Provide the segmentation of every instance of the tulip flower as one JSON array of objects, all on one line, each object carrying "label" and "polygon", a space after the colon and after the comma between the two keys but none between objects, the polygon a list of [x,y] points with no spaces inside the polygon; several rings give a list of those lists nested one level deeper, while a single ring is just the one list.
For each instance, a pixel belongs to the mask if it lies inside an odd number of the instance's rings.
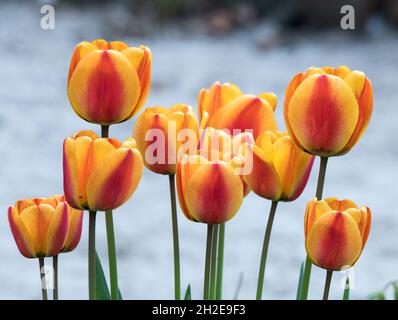
[{"label": "tulip flower", "polygon": [[137,187],[142,175],[143,165],[143,161],[141,155],[136,147],[135,141],[131,138],[122,143],[115,139],[107,138],[99,138],[93,131],[81,131],[70,138],[66,138],[64,142],[63,155],[64,181],[64,189],[66,199],[71,206],[77,209],[95,211],[105,211],[114,209],[120,206],[128,200]]},{"label": "tulip flower", "polygon": [[143,157],[145,166],[153,172],[169,176],[169,182],[171,205],[173,236],[174,259],[175,299],[178,300],[181,298],[180,275],[179,240],[175,188],[175,172],[176,164],[183,154],[192,152],[196,147],[198,136],[198,125],[192,107],[184,104],[177,104],[168,109],[161,107],[157,107],[147,108],[138,118],[134,128],[133,136],[137,142],[137,146]]},{"label": "tulip flower", "polygon": [[262,133],[267,130],[274,131],[277,129],[274,113],[277,99],[273,93],[264,93],[258,96],[243,94],[237,86],[227,83],[223,85],[216,81],[210,89],[202,89],[199,94],[198,101],[199,118],[201,122],[206,122],[206,126],[224,130],[225,129],[229,130],[232,135],[237,131],[241,132],[248,129],[252,130],[255,139]]},{"label": "tulip flower", "polygon": [[[82,211],[70,207],[63,196],[56,195],[48,198],[41,198],[22,200],[17,201],[14,206],[9,207],[8,212],[8,218],[11,230],[18,248],[22,255],[28,258],[39,258],[40,270],[44,268],[44,257],[54,257],[55,286],[54,291],[54,299],[58,298],[57,273],[57,258],[58,254],[74,250],[78,244],[81,236],[83,216]],[[43,299],[47,299],[47,293],[45,287],[42,288]]]},{"label": "tulip flower", "polygon": [[319,201],[315,198],[307,204],[305,219],[305,245],[308,256],[315,265],[327,270],[327,276],[325,284],[324,299],[328,298],[331,279],[333,271],[339,271],[353,266],[359,258],[368,238],[371,222],[371,210],[367,207],[359,208],[355,203],[349,200],[344,200],[340,201],[334,197]]},{"label": "tulip flower", "polygon": [[256,144],[245,143],[241,148],[241,152],[246,161],[252,161],[252,170],[244,176],[244,180],[249,187],[258,195],[264,198],[271,200],[272,204],[265,234],[261,258],[256,297],[259,301],[262,297],[265,269],[272,226],[278,202],[281,201],[293,201],[302,193],[307,183],[314,161],[314,157],[298,148],[287,133],[266,131],[256,139]]},{"label": "tulip flower", "polygon": [[130,47],[122,41],[108,42],[102,39],[91,42],[84,41],[78,44],[74,50],[71,60],[68,78],[68,94],[70,102],[77,115],[87,121],[107,126],[125,121],[137,114],[145,102],[149,92],[151,73],[151,52],[146,46]]},{"label": "tulip flower", "polygon": [[99,138],[93,131],[81,131],[70,138],[66,138],[64,142],[63,154],[64,188],[65,196],[69,204],[76,209],[89,210],[89,295],[90,299],[96,299],[96,272],[95,229],[96,211],[105,211],[107,229],[108,249],[110,265],[111,291],[112,299],[117,299],[118,295],[115,240],[114,235],[112,210],[120,206],[129,199],[137,187],[142,175],[143,167],[143,160],[136,146],[135,140],[131,138],[122,143],[115,139],[107,138]]},{"label": "tulip flower", "polygon": [[[246,189],[243,181],[239,174],[239,156],[235,156],[232,147],[246,140],[245,136],[237,136],[233,138],[222,131],[207,127],[202,133],[197,154],[184,155],[177,165],[176,172],[178,196],[180,205],[185,216],[190,220],[208,224],[204,286],[204,299],[212,299],[220,297],[221,292],[223,250],[223,242],[224,236],[220,237],[220,245],[218,241],[218,230],[220,224],[220,235],[224,233],[224,223],[232,218],[240,208]],[[217,285],[216,282],[216,271],[217,273]]]},{"label": "tulip flower", "polygon": [[136,122],[133,135],[137,143],[137,147],[143,156],[145,166],[153,172],[163,174],[175,174],[175,167],[178,160],[184,153],[189,151],[196,147],[198,135],[198,125],[192,107],[184,104],[177,104],[168,109],[161,107],[157,107],[147,108],[139,117]]},{"label": "tulip flower", "polygon": [[284,116],[289,133],[297,144],[304,150],[312,154],[324,157],[338,156],[347,153],[355,145],[366,129],[370,120],[373,107],[373,92],[371,83],[364,73],[359,71],[352,71],[343,65],[335,69],[330,67],[318,68],[310,68],[306,72],[297,74],[291,81],[286,91],[284,110]]}]

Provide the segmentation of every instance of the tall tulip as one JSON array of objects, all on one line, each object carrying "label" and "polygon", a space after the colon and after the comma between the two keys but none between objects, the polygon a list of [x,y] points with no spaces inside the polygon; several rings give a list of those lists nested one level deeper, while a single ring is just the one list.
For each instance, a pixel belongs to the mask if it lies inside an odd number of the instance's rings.
[{"label": "tall tulip", "polygon": [[277,129],[274,113],[276,107],[277,97],[272,93],[264,93],[258,96],[253,95],[243,94],[237,86],[228,83],[222,84],[215,82],[210,89],[202,89],[198,96],[198,102],[199,118],[201,123],[205,122],[207,126],[222,130],[227,129],[231,134],[235,134],[234,130],[243,131],[247,129],[253,130],[253,134],[255,138],[265,131],[269,130],[273,131]]},{"label": "tall tulip", "polygon": [[[22,255],[28,258],[38,258],[40,267],[41,275],[44,267],[44,257],[53,257],[54,269],[54,299],[58,299],[58,254],[74,250],[78,244],[80,240],[82,230],[83,212],[69,206],[64,197],[65,196],[56,195],[48,198],[40,198],[21,200],[17,201],[14,206],[9,207],[8,212],[8,218],[11,230],[18,248]],[[47,292],[45,287],[42,287],[43,299],[47,299]]]},{"label": "tall tulip", "polygon": [[198,125],[192,107],[184,104],[177,104],[168,109],[161,107],[157,107],[147,108],[138,118],[133,131],[133,135],[137,142],[137,147],[140,151],[143,157],[145,166],[153,172],[169,176],[169,183],[172,219],[173,239],[174,260],[175,300],[180,300],[181,296],[180,273],[180,261],[179,246],[178,225],[176,204],[175,185],[175,169],[177,161],[184,153],[191,152],[195,149],[198,137]]},{"label": "tall tulip", "polygon": [[299,197],[303,191],[307,183],[314,161],[314,156],[306,153],[296,146],[289,135],[287,133],[267,131],[258,137],[255,144],[251,145],[247,143],[242,147],[242,152],[245,157],[250,155],[252,159],[252,170],[244,178],[250,189],[258,195],[272,201],[271,208],[266,229],[263,246],[260,265],[257,292],[256,296],[259,301],[262,297],[265,269],[272,226],[278,202],[281,201],[292,201]]},{"label": "tall tulip", "polygon": [[64,142],[63,155],[64,187],[65,196],[69,204],[75,208],[90,211],[89,235],[89,285],[90,299],[95,299],[95,229],[96,211],[106,211],[107,225],[112,227],[107,229],[107,234],[109,249],[109,257],[112,270],[111,275],[111,291],[113,299],[117,299],[118,292],[115,248],[113,226],[112,216],[111,210],[120,206],[129,199],[137,187],[142,175],[143,163],[141,155],[136,147],[135,139],[129,138],[123,144],[116,139],[104,138],[99,138],[93,131],[80,131],[71,138],[66,138]]},{"label": "tall tulip", "polygon": [[[316,195],[317,199],[322,199],[328,157],[343,155],[351,150],[365,131],[369,123],[373,108],[373,91],[371,82],[362,71],[351,70],[345,66],[335,68],[330,67],[316,68],[309,68],[306,72],[300,73],[293,77],[286,91],[284,107],[284,116],[288,131],[295,143],[305,151],[321,158]],[[299,299],[307,299],[311,270],[311,260],[307,257],[305,265],[303,283]]]},{"label": "tall tulip", "polygon": [[224,241],[223,237],[218,238],[218,230],[224,233],[224,223],[232,218],[238,211],[245,195],[249,192],[240,175],[240,156],[235,154],[232,150],[239,150],[239,144],[247,140],[246,136],[238,135],[233,138],[223,131],[208,127],[202,132],[197,154],[185,155],[177,165],[176,173],[179,202],[185,216],[190,220],[208,224],[204,285],[204,299],[221,298],[221,288],[223,260],[223,245],[218,245],[218,241]]},{"label": "tall tulip", "polygon": [[145,102],[149,92],[151,73],[151,54],[150,49],[142,45],[138,47],[130,47],[122,41],[107,42],[102,39],[91,42],[83,41],[75,47],[71,60],[68,78],[68,94],[71,105],[78,116],[89,122],[107,126],[125,121],[137,114]]},{"label": "tall tulip", "polygon": [[308,203],[306,210],[304,226],[305,232],[305,245],[308,256],[314,264],[328,271],[324,294],[324,299],[327,299],[329,291],[332,272],[351,267],[356,263],[367,241],[371,224],[371,210],[367,207],[359,208],[355,203],[347,199],[341,201],[335,198],[329,198],[319,201],[315,198]]}]

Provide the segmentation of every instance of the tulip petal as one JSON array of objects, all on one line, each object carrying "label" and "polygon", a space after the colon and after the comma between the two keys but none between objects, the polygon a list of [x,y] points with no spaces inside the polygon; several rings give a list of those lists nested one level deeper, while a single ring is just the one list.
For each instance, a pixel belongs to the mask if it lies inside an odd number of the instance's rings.
[{"label": "tulip petal", "polygon": [[362,239],[357,225],[353,218],[348,214],[340,212],[329,212],[318,219],[312,227],[306,239],[306,250],[313,263],[325,269],[338,271],[345,267],[353,265],[358,258],[362,250]]},{"label": "tulip petal", "polygon": [[258,96],[258,97],[263,99],[267,101],[270,105],[272,107],[273,111],[275,111],[277,103],[277,97],[274,93],[270,92],[265,92],[267,93],[263,93],[259,95]]},{"label": "tulip petal", "polygon": [[277,173],[270,158],[268,157],[267,153],[256,145],[251,146],[246,143],[244,147],[245,149],[244,153],[247,160],[248,155],[252,154],[253,158],[253,166],[250,174],[244,176],[244,180],[248,185],[253,192],[262,197],[268,199],[277,201],[280,197],[281,193],[281,184]]},{"label": "tulip petal", "polygon": [[322,200],[318,201],[316,197],[307,204],[305,216],[305,236],[307,236],[313,225],[321,216],[333,210],[330,207],[327,202]]},{"label": "tulip petal", "polygon": [[258,97],[250,95],[244,95],[235,99],[225,106],[216,111],[213,116],[210,116],[209,122],[209,126],[218,129],[227,129],[234,135],[247,130],[253,130],[253,136],[255,139],[262,133],[268,130],[271,131],[276,131],[277,127],[272,106],[266,101]]},{"label": "tulip petal", "polygon": [[89,178],[87,184],[87,194],[89,209],[95,211],[103,211],[115,209],[120,206],[128,200],[137,187],[142,175],[143,163],[140,153],[135,149],[121,148],[114,152],[101,162],[98,167],[94,169]]},{"label": "tulip petal", "polygon": [[94,51],[85,56],[85,58],[78,63],[71,77],[68,87],[68,96],[74,110],[79,116],[88,121],[104,125],[122,122],[128,119],[141,94],[140,83],[136,70],[126,58],[119,52],[115,50],[108,50],[104,51]]},{"label": "tulip petal", "polygon": [[205,223],[215,224],[227,221],[231,219],[236,214],[240,207],[243,200],[243,192],[242,183],[238,175],[235,175],[233,168],[224,162],[213,162],[200,166],[191,177],[188,182],[185,193],[186,202],[190,212],[195,220]]},{"label": "tulip petal", "polygon": [[71,58],[70,67],[68,75],[68,82],[67,80],[68,86],[70,81],[70,80],[74,71],[76,67],[83,58],[90,53],[98,49],[96,46],[91,43],[85,41],[80,43],[75,47],[75,48]]},{"label": "tulip petal", "polygon": [[358,207],[354,202],[348,199],[341,200],[341,201],[336,198],[328,198],[324,200],[329,206],[332,210],[343,212],[350,208],[354,208],[357,209]]},{"label": "tulip petal", "polygon": [[341,79],[335,76],[325,75],[312,75],[303,81],[296,90],[290,101],[287,113],[287,121],[292,134],[293,134],[303,148],[310,153],[326,157],[338,154],[344,147],[352,136],[358,121],[359,113],[359,109],[357,101],[350,87]]},{"label": "tulip petal", "polygon": [[13,207],[9,207],[8,212],[8,218],[11,230],[16,243],[18,248],[22,255],[28,258],[32,258],[36,257],[32,239],[26,227],[20,217],[17,208]]},{"label": "tulip petal", "polygon": [[68,231],[69,223],[69,209],[67,204],[67,202],[60,203],[52,214],[52,217],[47,230],[46,236],[45,255],[48,256],[54,256],[58,255],[61,251],[64,245]]}]

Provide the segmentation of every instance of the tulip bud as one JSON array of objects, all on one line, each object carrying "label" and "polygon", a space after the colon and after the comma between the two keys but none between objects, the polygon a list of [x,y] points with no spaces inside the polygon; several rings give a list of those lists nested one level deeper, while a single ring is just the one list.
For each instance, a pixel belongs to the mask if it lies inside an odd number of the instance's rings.
[{"label": "tulip bud", "polygon": [[66,138],[64,142],[63,151],[64,190],[66,199],[71,206],[77,209],[84,209],[94,211],[101,211],[112,210],[120,206],[128,200],[137,187],[142,175],[143,165],[142,158],[136,146],[134,139],[130,138],[123,143],[115,139],[105,138],[99,138],[94,132],[88,131],[83,131],[76,134],[71,138]]},{"label": "tulip bud", "polygon": [[145,102],[149,92],[151,72],[151,52],[146,46],[130,47],[122,41],[107,42],[101,39],[90,42],[83,42],[77,45],[72,56],[68,78],[68,94],[70,102],[75,112],[86,121],[103,125],[109,125],[119,123],[130,119],[133,115],[137,114]]},{"label": "tulip bud", "polygon": [[244,179],[248,186],[258,195],[273,201],[292,201],[301,195],[308,181],[314,160],[314,157],[304,152],[296,146],[288,134],[279,132],[273,132],[267,131],[258,137],[254,145],[244,144],[241,150],[242,156],[247,160],[249,155],[252,159],[252,169],[248,174],[244,175]]},{"label": "tulip bud", "polygon": [[153,172],[161,174],[174,174],[177,161],[186,153],[192,152],[196,145],[198,137],[198,125],[192,107],[182,104],[177,104],[169,109],[158,107],[147,108],[139,117],[135,125],[133,135],[137,142],[137,147],[143,156],[145,166]]},{"label": "tulip bud", "polygon": [[[199,118],[201,122],[201,127],[209,126],[221,130],[228,129],[233,135],[238,130],[241,132],[248,129],[253,131],[254,138],[256,138],[262,133],[267,130],[274,131],[277,129],[274,113],[276,105],[276,96],[272,93],[264,93],[257,96],[243,94],[237,86],[230,84],[222,84],[215,82],[210,89],[202,89],[199,94],[198,101]],[[206,123],[202,124],[205,118]]]},{"label": "tulip bud", "polygon": [[55,256],[60,253],[72,251],[78,244],[80,240],[82,230],[83,212],[70,207],[63,196],[56,196],[48,198],[42,198],[16,201],[16,204],[8,209],[8,217],[11,230],[17,245],[22,255],[28,258],[34,258]]},{"label": "tulip bud", "polygon": [[361,71],[352,71],[344,66],[334,69],[330,67],[308,69],[305,73],[299,73],[292,79],[286,91],[284,110],[284,116],[289,133],[297,145],[309,153],[323,157],[338,156],[347,153],[356,143],[362,135],[367,127],[370,119],[373,107],[373,92],[370,80]]},{"label": "tulip bud", "polygon": [[349,200],[344,200],[340,201],[334,198],[330,198],[319,201],[315,198],[307,204],[305,219],[305,244],[307,253],[312,262],[316,265],[324,269],[338,271],[349,266],[353,266],[358,259],[366,243],[370,229],[371,221],[371,210],[367,207],[358,208],[356,204]]}]

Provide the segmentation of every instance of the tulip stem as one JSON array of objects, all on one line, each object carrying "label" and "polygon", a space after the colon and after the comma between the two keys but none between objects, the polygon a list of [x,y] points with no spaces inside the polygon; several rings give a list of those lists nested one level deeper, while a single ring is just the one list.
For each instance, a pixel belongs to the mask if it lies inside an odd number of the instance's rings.
[{"label": "tulip stem", "polygon": [[[323,191],[328,160],[328,158],[326,157],[321,157],[320,160],[320,165],[316,192],[316,196],[317,200],[321,200],[323,195]],[[309,285],[311,274],[312,263],[308,256],[307,256],[305,264],[304,272],[304,276],[300,296],[300,300],[307,300],[308,298]]]},{"label": "tulip stem", "polygon": [[53,300],[58,300],[58,255],[57,255],[53,257]]},{"label": "tulip stem", "polygon": [[264,279],[266,262],[268,253],[268,249],[270,240],[271,233],[273,222],[277,207],[278,203],[277,201],[273,201],[271,207],[269,215],[265,233],[262,251],[259,273],[257,288],[257,292],[256,299],[261,301],[262,297]]},{"label": "tulip stem", "polygon": [[215,300],[216,290],[216,279],[217,259],[217,254],[218,236],[219,224],[215,224],[212,239],[211,267],[210,290],[210,298],[211,300]]},{"label": "tulip stem", "polygon": [[171,202],[172,224],[173,240],[174,262],[174,276],[175,296],[175,300],[180,300],[181,298],[180,272],[180,262],[179,239],[178,225],[177,212],[176,202],[175,181],[175,177],[174,173],[169,175],[170,198]]},{"label": "tulip stem", "polygon": [[45,268],[44,259],[45,258],[42,257],[38,258],[39,262],[39,267],[41,283],[42,296],[42,300],[48,300],[47,290],[46,285],[46,277]]},{"label": "tulip stem", "polygon": [[89,214],[89,250],[88,259],[89,259],[88,263],[89,267],[88,266],[89,272],[89,299],[91,300],[95,300],[96,298],[96,257],[95,238],[96,216],[96,211],[90,211]]},{"label": "tulip stem", "polygon": [[205,269],[204,280],[204,284],[203,299],[205,300],[209,300],[210,277],[211,257],[213,233],[214,229],[214,225],[208,223],[207,228],[207,235],[206,250]]},{"label": "tulip stem", "polygon": [[330,289],[330,287],[333,271],[331,270],[327,270],[325,284],[323,296],[323,300],[328,300],[329,293]]},{"label": "tulip stem", "polygon": [[109,267],[110,277],[111,299],[116,301],[118,298],[118,279],[117,266],[116,249],[115,238],[113,218],[113,214],[112,210],[110,210],[105,212],[106,225],[108,252]]},{"label": "tulip stem", "polygon": [[221,300],[222,298],[223,270],[224,250],[225,234],[225,222],[220,224],[219,231],[218,253],[217,266],[216,288],[216,300]]},{"label": "tulip stem", "polygon": [[101,125],[101,137],[104,138],[108,138],[109,136],[109,125]]}]

